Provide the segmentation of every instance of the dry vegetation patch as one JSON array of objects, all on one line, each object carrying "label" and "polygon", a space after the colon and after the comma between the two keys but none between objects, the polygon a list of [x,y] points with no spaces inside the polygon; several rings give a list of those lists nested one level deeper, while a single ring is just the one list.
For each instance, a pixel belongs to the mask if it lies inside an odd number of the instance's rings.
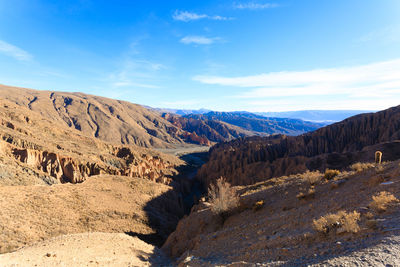
[{"label": "dry vegetation patch", "polygon": [[307,200],[311,199],[315,197],[315,192],[316,192],[314,187],[312,186],[309,190],[305,192],[301,192],[297,195],[296,196],[299,200],[302,199]]},{"label": "dry vegetation patch", "polygon": [[225,178],[221,177],[217,179],[215,184],[211,184],[209,188],[208,193],[209,201],[211,205],[211,210],[216,214],[225,215],[229,213],[237,207],[239,203],[239,198],[236,192],[226,180]]},{"label": "dry vegetation patch", "polygon": [[348,213],[344,211],[338,211],[340,212],[328,214],[316,220],[313,220],[313,228],[318,232],[325,234],[335,231],[335,233],[341,233],[346,232],[353,233],[357,233],[360,229],[358,222],[360,219],[360,214],[356,211],[350,212]]},{"label": "dry vegetation patch", "polygon": [[375,167],[375,164],[371,163],[364,163],[359,162],[352,164],[350,167],[350,169],[356,172],[361,172],[367,169],[369,169]]},{"label": "dry vegetation patch", "polygon": [[378,212],[383,212],[387,210],[387,206],[391,203],[400,201],[394,196],[394,195],[388,192],[384,191],[383,191],[378,194],[372,197],[373,200],[370,202],[369,207]]},{"label": "dry vegetation patch", "polygon": [[310,185],[314,185],[315,184],[321,180],[323,176],[319,171],[315,171],[311,172],[312,171],[308,171],[304,173],[299,176],[305,181],[309,183]]},{"label": "dry vegetation patch", "polygon": [[324,174],[324,178],[328,180],[330,180],[334,178],[335,177],[340,174],[340,171],[338,170],[330,169],[326,169],[325,173]]}]

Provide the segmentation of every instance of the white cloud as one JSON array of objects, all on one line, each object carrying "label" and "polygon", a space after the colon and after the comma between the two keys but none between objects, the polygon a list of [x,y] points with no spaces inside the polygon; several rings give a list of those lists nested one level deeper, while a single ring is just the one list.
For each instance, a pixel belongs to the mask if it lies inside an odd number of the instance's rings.
[{"label": "white cloud", "polygon": [[258,100],[246,102],[246,110],[253,112],[262,112],[273,111],[277,112],[282,111],[313,110],[382,110],[391,107],[399,105],[399,99],[375,99],[371,98],[361,99],[350,99],[330,100],[328,101],[311,99],[307,101],[303,100],[299,101],[298,99],[292,98],[293,99],[275,100],[277,99],[265,100]]},{"label": "white cloud", "polygon": [[218,37],[210,38],[203,36],[186,36],[181,39],[180,42],[186,44],[193,44],[204,45],[208,45],[212,44],[216,41],[220,40],[221,38]]},{"label": "white cloud", "polygon": [[157,80],[155,77],[160,77],[160,70],[168,69],[165,65],[158,63],[146,60],[127,58],[123,63],[120,69],[112,73],[107,77],[106,81],[114,88],[129,87],[152,88],[161,88],[157,85],[154,85],[153,82]]},{"label": "white cloud", "polygon": [[234,8],[239,9],[248,9],[253,10],[262,9],[266,9],[278,7],[278,4],[270,3],[259,4],[261,3],[248,2],[250,3],[236,3],[234,4]]},{"label": "white cloud", "polygon": [[218,20],[222,21],[226,20],[230,20],[233,18],[221,16],[218,15],[212,16],[205,14],[199,14],[191,12],[186,11],[182,11],[176,10],[174,14],[173,13],[173,18],[174,20],[187,22],[197,20],[203,19]]},{"label": "white cloud", "polygon": [[[400,105],[400,59],[349,67],[330,68],[301,71],[274,72],[248,76],[234,77],[208,76],[195,76],[193,79],[202,83],[208,84],[241,88],[248,88],[243,92],[232,97],[248,102],[249,106],[268,106],[285,107],[288,103],[290,107],[298,106],[302,106],[306,108],[326,108],[330,105],[343,108],[372,109],[367,107],[371,105],[378,109],[389,104]],[[307,102],[298,103],[299,98],[303,99]]]},{"label": "white cloud", "polygon": [[2,53],[6,55],[14,58],[21,61],[29,61],[32,59],[32,55],[18,47],[1,40],[0,41],[0,53]]}]

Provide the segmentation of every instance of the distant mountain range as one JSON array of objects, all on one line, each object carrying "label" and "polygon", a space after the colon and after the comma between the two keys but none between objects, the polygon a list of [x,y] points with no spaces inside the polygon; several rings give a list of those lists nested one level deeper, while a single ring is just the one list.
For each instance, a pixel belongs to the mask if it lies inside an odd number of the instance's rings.
[{"label": "distant mountain range", "polygon": [[155,108],[147,106],[144,107],[155,110],[159,112],[160,113],[170,113],[178,115],[182,115],[197,114],[203,114],[213,111],[211,110],[202,108],[197,110],[185,109],[179,109],[161,108]]},{"label": "distant mountain range", "polygon": [[302,110],[300,111],[274,112],[256,112],[256,114],[268,117],[289,118],[294,118],[308,121],[317,122],[321,122],[327,124],[344,120],[345,119],[359,114],[372,112],[373,111],[361,110]]},{"label": "distant mountain range", "polygon": [[[322,123],[326,125],[336,122],[341,121],[352,116],[364,113],[375,112],[371,110],[300,110],[298,111],[270,112],[254,112],[252,113],[244,111],[224,112],[225,113],[229,113],[244,114],[246,113],[259,115],[264,117],[281,118],[298,119],[306,121]],[[209,113],[214,111],[207,109],[200,109],[196,110],[186,109],[179,109],[157,108],[150,108],[159,112],[164,113],[171,113],[184,116],[184,115],[197,114],[195,115]]]},{"label": "distant mountain range", "polygon": [[217,112],[213,111],[203,114],[192,114],[186,115],[183,117],[208,121],[221,121],[258,134],[253,134],[256,135],[268,134],[267,135],[275,134],[298,135],[306,132],[313,131],[325,125],[320,123],[315,123],[297,119],[284,118],[268,117],[263,116],[247,112]]}]

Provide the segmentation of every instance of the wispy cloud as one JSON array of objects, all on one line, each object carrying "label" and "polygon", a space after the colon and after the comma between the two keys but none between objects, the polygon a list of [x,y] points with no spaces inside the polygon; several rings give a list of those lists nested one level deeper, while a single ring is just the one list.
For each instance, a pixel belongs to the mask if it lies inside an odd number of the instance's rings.
[{"label": "wispy cloud", "polygon": [[222,39],[218,37],[208,38],[210,37],[200,36],[186,36],[181,39],[180,42],[186,44],[190,44],[205,45],[209,45],[221,40]]},{"label": "wispy cloud", "polygon": [[244,9],[255,10],[264,9],[275,8],[279,6],[278,4],[272,3],[262,3],[264,4],[252,2],[247,2],[249,3],[234,3],[234,8],[237,9]]},{"label": "wispy cloud", "polygon": [[0,40],[0,53],[1,53],[14,58],[20,61],[29,61],[33,58],[32,55],[20,48],[4,41]]},{"label": "wispy cloud", "polygon": [[386,43],[400,42],[400,24],[395,24],[397,25],[392,25],[376,30],[370,32],[364,35],[357,39],[356,38],[356,42],[365,43],[363,42]]},{"label": "wispy cloud", "polygon": [[191,12],[186,11],[182,11],[176,10],[174,14],[173,13],[173,18],[174,20],[187,22],[192,21],[203,19],[217,20],[222,21],[228,20],[232,20],[233,18],[216,15],[213,16],[205,14],[199,14]]},{"label": "wispy cloud", "polygon": [[147,60],[135,59],[130,58],[125,60],[120,69],[110,74],[106,80],[114,88],[129,87],[152,88],[161,88],[157,85],[153,84],[155,80],[154,76],[159,76],[159,72],[164,69],[168,69],[165,65]]},{"label": "wispy cloud", "polygon": [[184,99],[186,100],[169,101],[161,102],[161,104],[163,107],[170,108],[178,108],[176,107],[183,108],[192,108],[193,106],[198,104],[201,103],[200,101],[192,99]]},{"label": "wispy cloud", "polygon": [[361,101],[364,103],[392,103],[397,101],[400,105],[400,58],[395,60],[380,62],[357,66],[333,68],[319,69],[304,71],[274,72],[250,76],[234,77],[210,76],[195,76],[193,79],[202,83],[215,85],[247,88],[246,91],[234,96],[239,99],[246,99],[252,101],[248,104],[259,105],[273,104],[270,98],[281,99],[287,99],[299,97],[303,97],[311,103],[313,99],[320,98],[327,102],[332,100],[332,96],[343,100],[347,103]]}]

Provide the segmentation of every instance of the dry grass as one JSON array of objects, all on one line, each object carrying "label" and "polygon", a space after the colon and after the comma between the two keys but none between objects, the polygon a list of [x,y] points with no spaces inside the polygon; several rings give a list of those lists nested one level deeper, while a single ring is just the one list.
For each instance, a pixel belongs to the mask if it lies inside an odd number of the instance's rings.
[{"label": "dry grass", "polygon": [[360,214],[356,211],[350,212],[348,213],[344,211],[340,211],[334,214],[328,214],[316,220],[313,220],[313,228],[318,232],[326,234],[330,232],[335,231],[335,233],[349,232],[350,233],[357,233],[360,229],[358,222],[360,219]]},{"label": "dry grass", "polygon": [[384,191],[383,191],[378,194],[372,197],[372,199],[373,199],[369,205],[370,208],[378,212],[383,212],[387,210],[387,206],[391,203],[400,201],[394,196],[394,195],[388,192]]},{"label": "dry grass", "polygon": [[238,206],[239,202],[239,198],[236,193],[236,192],[226,180],[222,176],[216,180],[216,184],[211,184],[209,188],[208,193],[209,201],[211,205],[211,209],[214,213],[222,215],[226,214],[230,212]]},{"label": "dry grass", "polygon": [[328,180],[330,180],[334,178],[335,177],[340,174],[340,171],[338,170],[330,169],[326,169],[325,173],[324,174],[324,178]]},{"label": "dry grass", "polygon": [[314,185],[315,184],[321,180],[323,176],[319,171],[316,171],[312,172],[308,171],[304,173],[299,176],[305,181],[309,183],[310,185]]},{"label": "dry grass", "polygon": [[367,169],[369,169],[375,167],[375,164],[371,163],[364,163],[359,162],[352,164],[350,167],[350,169],[356,172],[361,172]]}]

